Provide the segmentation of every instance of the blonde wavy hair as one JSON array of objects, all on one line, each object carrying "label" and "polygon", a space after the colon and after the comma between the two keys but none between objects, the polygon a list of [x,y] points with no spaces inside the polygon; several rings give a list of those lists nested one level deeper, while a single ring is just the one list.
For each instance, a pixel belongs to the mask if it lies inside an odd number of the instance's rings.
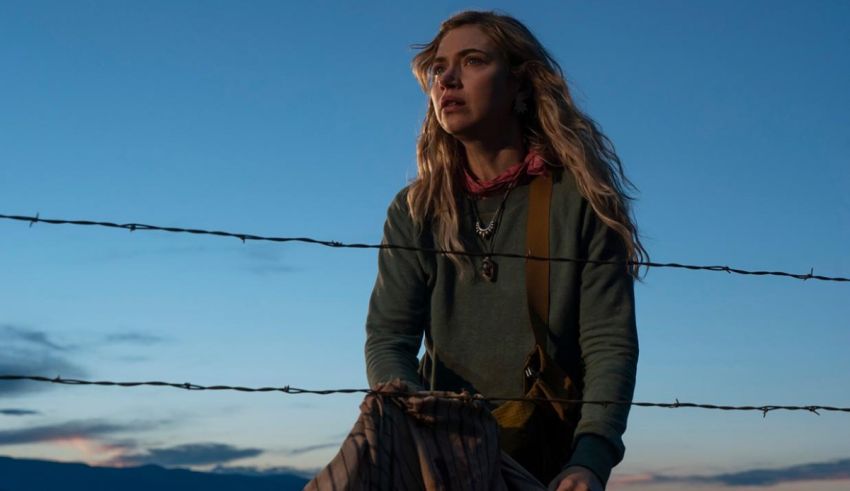
[{"label": "blonde wavy hair", "polygon": [[[467,11],[456,14],[443,22],[435,38],[430,43],[414,46],[420,50],[412,61],[413,72],[423,90],[428,93],[431,87],[431,67],[440,43],[448,31],[466,25],[476,25],[490,38],[507,62],[512,72],[520,81],[521,91],[529,95],[527,102],[528,110],[520,118],[526,142],[548,162],[561,165],[574,175],[580,193],[589,203],[599,218],[623,240],[629,262],[628,269],[631,276],[638,277],[639,267],[635,262],[648,261],[648,254],[641,243],[630,210],[631,196],[625,191],[635,189],[625,175],[620,161],[611,142],[600,130],[594,121],[578,109],[571,96],[561,68],[531,32],[520,22],[512,17],[492,12]],[[465,250],[459,235],[459,218],[458,203],[465,152],[462,144],[439,125],[431,97],[417,144],[418,175],[409,188],[407,199],[412,220],[419,226],[431,219],[438,247],[445,250]],[[464,262],[459,256],[449,256],[460,267]]]}]

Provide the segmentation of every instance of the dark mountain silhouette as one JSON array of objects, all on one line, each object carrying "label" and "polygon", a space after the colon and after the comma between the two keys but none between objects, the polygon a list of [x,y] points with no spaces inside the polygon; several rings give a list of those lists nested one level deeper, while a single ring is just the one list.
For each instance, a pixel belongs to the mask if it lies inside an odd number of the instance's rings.
[{"label": "dark mountain silhouette", "polygon": [[288,474],[255,476],[232,474],[216,474],[179,469],[168,469],[155,465],[124,468],[92,467],[84,464],[18,459],[0,456],[0,491],[84,491],[189,491],[193,490],[214,491],[279,491],[302,490],[307,482],[305,478]]}]

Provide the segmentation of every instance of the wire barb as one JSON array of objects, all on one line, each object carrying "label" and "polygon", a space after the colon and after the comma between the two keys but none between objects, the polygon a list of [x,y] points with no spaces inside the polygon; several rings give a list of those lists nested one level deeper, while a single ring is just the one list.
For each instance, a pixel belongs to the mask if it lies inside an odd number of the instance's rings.
[{"label": "wire barb", "polygon": [[812,267],[808,274],[791,273],[780,271],[761,271],[747,270],[725,266],[697,265],[635,261],[615,261],[560,257],[535,256],[528,253],[524,254],[501,252],[492,253],[436,249],[388,243],[376,244],[347,243],[331,240],[322,240],[306,237],[274,237],[190,228],[168,227],[132,223],[127,225],[110,222],[83,220],[41,219],[37,213],[34,217],[30,216],[10,215],[0,214],[0,219],[30,222],[30,228],[33,223],[64,224],[83,226],[94,226],[129,229],[130,231],[145,230],[239,238],[243,243],[248,240],[279,242],[299,242],[335,248],[345,248],[399,250],[432,254],[453,255],[472,257],[482,257],[486,256],[545,261],[601,265],[625,265],[642,266],[648,268],[675,268],[692,270],[721,271],[730,274],[765,276],[776,276],[807,280],[811,279],[815,280],[837,282],[850,282],[850,277],[835,277],[815,275]]}]

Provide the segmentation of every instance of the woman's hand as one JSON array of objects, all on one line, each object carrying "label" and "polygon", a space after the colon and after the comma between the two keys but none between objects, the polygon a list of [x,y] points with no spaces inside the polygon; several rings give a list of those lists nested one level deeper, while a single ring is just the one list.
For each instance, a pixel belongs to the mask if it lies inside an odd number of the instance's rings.
[{"label": "woman's hand", "polygon": [[588,469],[580,466],[573,466],[567,468],[555,478],[549,486],[549,491],[604,491],[604,487],[595,474]]}]

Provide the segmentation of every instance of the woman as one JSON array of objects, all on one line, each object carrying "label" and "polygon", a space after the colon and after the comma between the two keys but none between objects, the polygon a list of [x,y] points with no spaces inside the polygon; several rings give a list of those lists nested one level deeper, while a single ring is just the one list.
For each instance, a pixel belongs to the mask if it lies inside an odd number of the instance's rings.
[{"label": "woman", "polygon": [[[487,256],[495,251],[525,254],[527,221],[544,219],[549,231],[549,256],[589,259],[590,262],[548,262],[548,327],[542,349],[561,368],[576,378],[586,400],[632,400],[638,351],[634,314],[633,279],[638,273],[635,263],[647,257],[629,213],[628,181],[610,142],[574,104],[559,66],[524,25],[509,16],[473,11],[458,14],[443,22],[435,39],[423,47],[413,60],[413,70],[430,101],[417,146],[418,177],[396,196],[389,208],[383,239],[388,243],[485,254],[473,257],[382,249],[379,258],[379,270],[367,317],[366,364],[371,386],[399,378],[412,390],[469,391],[493,398],[523,397],[528,389],[522,373],[536,340],[529,324],[525,260]],[[560,491],[602,490],[613,466],[621,460],[628,405],[582,405],[573,443],[549,487]],[[551,176],[550,218],[528,217],[530,182],[538,175]],[[424,333],[426,346],[425,365],[420,369],[417,358]]]}]

